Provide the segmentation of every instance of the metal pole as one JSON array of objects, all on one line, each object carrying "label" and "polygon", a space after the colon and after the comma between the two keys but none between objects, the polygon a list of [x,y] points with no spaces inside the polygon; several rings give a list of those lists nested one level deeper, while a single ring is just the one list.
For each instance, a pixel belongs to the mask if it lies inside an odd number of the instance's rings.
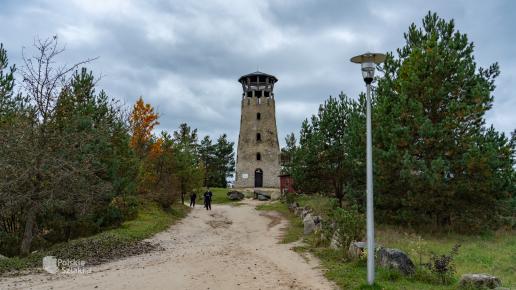
[{"label": "metal pole", "polygon": [[375,259],[374,233],[374,224],[373,201],[373,185],[372,150],[372,139],[371,116],[371,85],[367,83],[366,109],[366,113],[367,147],[366,151],[367,157],[367,251],[368,249],[367,258],[367,272],[368,282],[371,286],[374,282],[375,274],[374,257]]}]

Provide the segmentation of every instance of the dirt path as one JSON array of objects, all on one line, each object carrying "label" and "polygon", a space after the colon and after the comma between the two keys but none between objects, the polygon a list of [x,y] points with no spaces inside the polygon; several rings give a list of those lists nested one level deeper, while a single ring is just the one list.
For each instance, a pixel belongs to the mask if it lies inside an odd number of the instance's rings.
[{"label": "dirt path", "polygon": [[300,256],[291,250],[292,245],[277,244],[281,228],[285,226],[285,222],[279,215],[269,212],[261,212],[254,210],[254,201],[247,201],[245,205],[234,207],[227,205],[214,205],[213,210],[209,212],[199,207],[192,211],[185,219],[168,230],[154,236],[150,241],[160,243],[165,250],[127,258],[117,261],[93,267],[90,274],[40,274],[9,278],[0,281],[0,289],[10,288],[21,289],[31,288],[36,289],[203,289],[333,289],[337,288],[324,278],[316,260]]}]

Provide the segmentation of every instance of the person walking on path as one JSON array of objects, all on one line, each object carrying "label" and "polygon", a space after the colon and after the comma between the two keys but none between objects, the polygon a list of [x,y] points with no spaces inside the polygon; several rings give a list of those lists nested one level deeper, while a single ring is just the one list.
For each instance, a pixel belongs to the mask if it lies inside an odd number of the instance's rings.
[{"label": "person walking on path", "polygon": [[193,192],[192,194],[191,192],[190,199],[190,207],[194,208],[195,206],[197,196],[195,192]]},{"label": "person walking on path", "polygon": [[211,210],[212,193],[208,187],[207,190],[204,194],[204,202],[206,210]]}]

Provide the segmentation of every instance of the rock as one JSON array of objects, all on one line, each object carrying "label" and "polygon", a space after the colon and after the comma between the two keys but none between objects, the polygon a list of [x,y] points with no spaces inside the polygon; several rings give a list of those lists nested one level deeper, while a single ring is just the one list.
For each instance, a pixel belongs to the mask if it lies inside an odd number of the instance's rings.
[{"label": "rock", "polygon": [[309,213],[310,215],[311,210],[309,208],[305,207],[305,209],[304,207],[301,213],[301,216],[300,216],[303,220]]},{"label": "rock", "polygon": [[227,193],[227,195],[230,200],[241,200],[245,198],[244,194],[238,191],[231,191]]},{"label": "rock", "polygon": [[319,216],[313,216],[314,223],[317,225],[320,225],[322,222],[322,218]]},{"label": "rock", "polygon": [[383,267],[393,268],[398,270],[402,273],[406,275],[410,275],[415,273],[415,267],[413,263],[408,256],[402,251],[398,249],[380,248],[377,255],[378,264]]},{"label": "rock", "polygon": [[367,246],[366,242],[351,242],[351,243],[348,249],[348,257],[353,260],[358,260],[365,250],[366,248],[367,250]]},{"label": "rock", "polygon": [[315,231],[316,229],[316,225],[312,216],[309,212],[304,218],[303,220],[304,230],[304,235],[308,235]]},{"label": "rock", "polygon": [[260,195],[261,195],[267,198],[268,199],[272,198],[271,197],[271,195],[269,193],[261,191],[257,191],[255,190],[254,192],[258,199],[259,194]]},{"label": "rock", "polygon": [[248,189],[244,189],[240,192],[243,192],[246,199],[247,198],[251,198],[255,197],[254,192],[253,190]]},{"label": "rock", "polygon": [[302,218],[302,216],[303,208],[299,207],[298,207],[294,209],[294,214],[299,217]]},{"label": "rock", "polygon": [[271,192],[270,197],[271,195],[271,200],[277,200],[281,199],[281,192],[279,190],[275,190]]},{"label": "rock", "polygon": [[[342,246],[340,241],[339,240],[338,234],[339,234],[337,229],[333,234],[330,243],[330,248],[333,249],[340,249],[341,247]],[[351,245],[350,246],[351,248]]]},{"label": "rock", "polygon": [[267,201],[271,198],[260,194],[258,194],[257,197],[258,200],[263,201]]},{"label": "rock", "polygon": [[294,212],[294,214],[296,210],[299,206],[300,205],[296,202],[291,203],[288,207],[290,212]]},{"label": "rock", "polygon": [[460,287],[469,289],[473,288],[474,289],[494,289],[501,286],[501,282],[500,279],[494,276],[486,274],[465,274],[461,276],[460,283]]}]

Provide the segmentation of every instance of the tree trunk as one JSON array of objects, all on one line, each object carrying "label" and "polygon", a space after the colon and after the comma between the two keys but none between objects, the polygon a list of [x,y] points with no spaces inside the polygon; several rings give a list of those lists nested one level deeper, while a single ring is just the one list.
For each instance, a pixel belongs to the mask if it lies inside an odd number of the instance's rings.
[{"label": "tree trunk", "polygon": [[337,195],[336,193],[336,197],[338,200],[338,204],[340,208],[343,208],[343,195],[342,193],[338,193]]},{"label": "tree trunk", "polygon": [[27,256],[30,252],[31,245],[33,238],[33,232],[35,221],[36,214],[36,210],[34,206],[32,206],[29,211],[26,218],[25,227],[22,241],[21,242],[20,254],[23,256]]}]

